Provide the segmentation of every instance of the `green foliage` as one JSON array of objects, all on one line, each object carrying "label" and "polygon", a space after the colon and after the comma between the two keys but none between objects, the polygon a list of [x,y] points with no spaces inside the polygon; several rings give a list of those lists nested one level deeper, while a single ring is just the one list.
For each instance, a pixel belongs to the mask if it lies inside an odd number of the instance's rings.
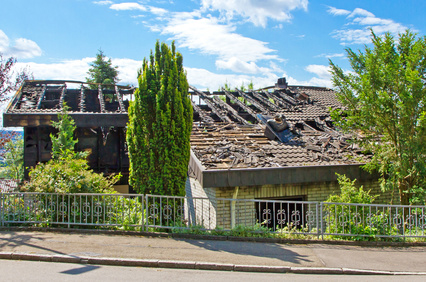
[{"label": "green foliage", "polygon": [[189,141],[192,128],[192,119],[193,115],[191,103],[188,93],[188,84],[185,72],[183,68],[183,59],[181,54],[175,50],[174,41],[170,49],[165,43],[160,44],[157,40],[155,47],[155,53],[151,52],[149,62],[145,57],[142,67],[138,75],[139,88],[135,91],[135,99],[129,106],[129,121],[127,131],[127,142],[129,150],[130,166],[130,184],[140,193],[163,195],[184,195],[184,190],[190,154],[190,145]]},{"label": "green foliage", "polygon": [[338,182],[340,187],[340,194],[335,194],[329,196],[326,202],[343,203],[349,203],[368,204],[372,204],[377,196],[370,195],[370,191],[364,191],[363,186],[360,186],[358,189],[355,185],[356,179],[351,181],[346,175],[341,175],[336,173]]},{"label": "green foliage", "polygon": [[4,130],[0,132],[0,155],[1,165],[0,177],[3,178],[17,180],[18,184],[23,178],[24,171],[23,164],[23,147],[24,147],[22,135],[14,131]]},{"label": "green foliage", "polygon": [[101,174],[94,173],[89,167],[86,160],[82,159],[71,159],[53,160],[53,159],[46,163],[40,163],[29,172],[30,181],[23,186],[22,191],[54,193],[113,193],[113,188],[112,187],[119,179],[121,175],[105,177]]},{"label": "green foliage", "polygon": [[2,172],[2,178],[14,179],[19,181],[23,179],[24,173],[23,161],[24,143],[22,138],[17,138],[9,141],[4,145],[5,152],[3,158],[4,164],[3,164],[5,168]]},{"label": "green foliage", "polygon": [[358,132],[364,137],[356,141],[366,150],[374,153],[373,160],[364,167],[369,171],[376,170],[381,174],[381,180],[382,190],[399,190],[401,204],[425,203],[426,175],[426,107],[426,90],[425,86],[426,68],[426,37],[417,38],[415,34],[408,31],[400,35],[398,40],[388,33],[383,37],[379,37],[372,33],[373,48],[365,47],[365,51],[356,53],[350,49],[346,50],[352,69],[352,73],[346,73],[330,61],[331,70],[338,97],[345,107],[344,111],[336,110],[331,114],[337,125],[347,132]]},{"label": "green foliage", "polygon": [[226,90],[227,91],[232,91],[231,88],[231,84],[226,80],[225,84],[223,86],[219,87],[218,91],[222,91],[222,89]]},{"label": "green foliage", "polygon": [[[351,240],[368,240],[375,239],[375,235],[396,235],[398,231],[395,226],[386,223],[389,216],[388,210],[384,209],[372,214],[371,207],[367,205],[346,205],[332,204],[330,205],[325,205],[328,215],[327,220],[327,233],[342,234],[358,234],[354,236],[342,236],[336,235],[336,238],[343,238]],[[326,202],[333,203],[356,204],[372,204],[377,196],[370,195],[370,191],[364,191],[363,186],[357,187],[355,185],[356,179],[352,181],[344,175],[340,175],[336,173],[341,191],[340,195],[330,195]]]},{"label": "green foliage", "polygon": [[75,129],[74,121],[67,113],[68,107],[65,105],[61,114],[58,115],[59,122],[53,122],[53,126],[59,130],[57,136],[51,135],[52,143],[52,159],[46,163],[40,163],[29,171],[30,181],[22,187],[23,191],[56,193],[113,193],[113,185],[121,178],[121,174],[105,177],[101,174],[94,173],[89,167],[86,159],[87,153],[83,152],[75,152],[74,147],[78,140],[73,137]]},{"label": "green foliage", "polygon": [[254,85],[252,79],[248,85],[248,90],[254,90]]},{"label": "green foliage", "polygon": [[88,156],[86,152],[77,152],[73,149],[78,142],[78,139],[74,139],[75,123],[74,121],[67,113],[70,108],[64,103],[62,110],[62,113],[58,115],[58,122],[52,121],[52,126],[58,130],[57,136],[50,134],[52,145],[52,158],[56,160],[77,159],[82,159]]},{"label": "green foliage", "polygon": [[[107,60],[102,50],[98,50],[95,61],[91,62],[91,67],[87,73],[90,76],[86,78],[88,83],[109,84],[115,84],[119,81],[118,76],[118,66],[112,66],[111,58]],[[97,89],[97,85],[92,85],[91,88],[93,89]]]}]

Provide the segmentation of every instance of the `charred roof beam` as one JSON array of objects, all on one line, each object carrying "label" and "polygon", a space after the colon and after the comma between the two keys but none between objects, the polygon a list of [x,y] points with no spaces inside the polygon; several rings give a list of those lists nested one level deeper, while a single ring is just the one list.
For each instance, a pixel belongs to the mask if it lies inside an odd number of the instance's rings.
[{"label": "charred roof beam", "polygon": [[225,102],[216,96],[213,99],[213,100],[222,110],[227,111],[228,111],[228,113],[241,123],[245,125],[251,124],[249,122],[238,114],[238,112]]},{"label": "charred roof beam", "polygon": [[79,107],[80,112],[84,112],[85,110],[85,88],[83,84],[81,84],[80,96],[80,100]]},{"label": "charred roof beam", "polygon": [[290,104],[294,106],[298,105],[300,103],[292,97],[287,94],[282,92],[283,91],[276,91],[281,98]]},{"label": "charred roof beam", "polygon": [[47,87],[46,85],[47,84],[43,85],[42,93],[39,97],[39,98],[36,108],[39,109],[41,108],[41,104],[45,96]]},{"label": "charred roof beam", "polygon": [[266,108],[261,105],[254,99],[242,91],[236,89],[240,96],[241,96],[247,100],[248,100],[250,104],[251,104],[263,113],[267,113],[269,112]]},{"label": "charred roof beam", "polygon": [[271,99],[282,107],[286,109],[289,109],[291,110],[295,107],[292,104],[283,99],[277,95],[275,95],[267,91],[263,90],[263,93],[270,99]]},{"label": "charred roof beam", "polygon": [[59,103],[61,110],[63,107],[64,101],[66,93],[66,84],[64,84],[60,87],[62,88],[61,90],[61,94],[60,98]]},{"label": "charred roof beam", "polygon": [[215,106],[215,104],[210,97],[209,97],[201,91],[200,91],[196,88],[192,86],[190,86],[188,87],[192,90],[202,98],[203,100],[212,111],[215,114],[220,118],[223,122],[232,123],[232,122],[225,112]]},{"label": "charred roof beam", "polygon": [[[239,98],[235,96],[230,92],[224,89],[222,89],[227,97],[232,100],[234,101],[243,109],[255,119],[258,121],[260,121],[255,112],[238,99]],[[238,92],[238,89],[237,90]]]},{"label": "charred roof beam", "polygon": [[267,98],[263,97],[260,93],[255,91],[251,91],[251,92],[255,98],[256,98],[264,104],[268,106],[267,107],[274,110],[275,111],[280,111],[283,109],[281,109],[273,103],[268,100]]},{"label": "charred roof beam", "polygon": [[122,97],[122,96],[119,89],[117,85],[115,87],[115,91],[117,98],[117,99],[119,103],[120,110],[121,112],[125,112],[126,111]]},{"label": "charred roof beam", "polygon": [[99,84],[98,89],[98,98],[99,100],[101,113],[104,113],[105,111],[105,103],[103,95],[102,87],[101,84]]},{"label": "charred roof beam", "polygon": [[202,120],[203,122],[208,123],[213,123],[214,121],[210,116],[205,113],[202,109],[191,100],[192,105],[194,112],[198,114]]}]

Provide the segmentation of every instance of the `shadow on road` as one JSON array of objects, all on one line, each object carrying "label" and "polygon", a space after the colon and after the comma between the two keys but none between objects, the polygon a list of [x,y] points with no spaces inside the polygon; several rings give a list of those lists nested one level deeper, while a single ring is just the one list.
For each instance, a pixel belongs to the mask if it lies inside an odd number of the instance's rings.
[{"label": "shadow on road", "polygon": [[285,246],[280,244],[272,243],[247,242],[229,241],[197,240],[176,239],[213,251],[222,252],[226,252],[240,255],[275,259],[296,264],[309,263],[313,263],[309,256],[301,254],[285,248]]},{"label": "shadow on road", "polygon": [[8,247],[14,249],[24,245],[25,246],[26,246],[51,252],[53,253],[65,255],[65,253],[57,251],[56,250],[40,246],[36,244],[31,243],[32,240],[33,242],[37,240],[42,241],[50,239],[45,237],[47,236],[39,237],[35,236],[37,235],[32,234],[28,235],[16,232],[10,231],[8,232],[1,232],[0,243],[0,249]]}]

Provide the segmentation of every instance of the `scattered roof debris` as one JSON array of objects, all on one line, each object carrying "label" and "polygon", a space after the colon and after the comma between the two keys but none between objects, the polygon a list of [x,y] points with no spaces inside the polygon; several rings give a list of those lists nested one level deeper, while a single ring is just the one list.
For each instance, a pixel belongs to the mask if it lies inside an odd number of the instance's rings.
[{"label": "scattered roof debris", "polygon": [[[333,90],[321,87],[288,86],[286,82],[279,80],[275,87],[269,87],[262,90],[244,92],[237,89],[230,91],[224,90],[212,93],[200,91],[194,87],[190,87],[190,94],[200,97],[199,102],[194,104],[194,121],[191,139],[191,147],[194,153],[206,169],[261,168],[274,167],[325,165],[355,164],[365,162],[369,156],[363,154],[359,148],[349,142],[352,136],[343,134],[335,129],[330,117],[329,108],[341,108]],[[280,132],[276,132],[266,121],[275,116],[282,116],[290,127]]]}]

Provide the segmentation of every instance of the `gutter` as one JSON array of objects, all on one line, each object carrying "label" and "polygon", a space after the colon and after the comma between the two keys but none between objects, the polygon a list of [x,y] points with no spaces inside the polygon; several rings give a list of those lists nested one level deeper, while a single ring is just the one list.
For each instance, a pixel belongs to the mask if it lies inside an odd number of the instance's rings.
[{"label": "gutter", "polygon": [[305,166],[266,168],[227,169],[217,169],[207,170],[196,157],[191,149],[191,156],[189,165],[190,169],[203,188],[212,188],[252,186],[291,184],[314,183],[323,182],[333,182],[337,181],[336,173],[344,174],[351,179],[356,179],[360,181],[369,180],[375,180],[379,177],[377,173],[370,174],[361,168],[362,164],[321,165],[313,166]]}]

